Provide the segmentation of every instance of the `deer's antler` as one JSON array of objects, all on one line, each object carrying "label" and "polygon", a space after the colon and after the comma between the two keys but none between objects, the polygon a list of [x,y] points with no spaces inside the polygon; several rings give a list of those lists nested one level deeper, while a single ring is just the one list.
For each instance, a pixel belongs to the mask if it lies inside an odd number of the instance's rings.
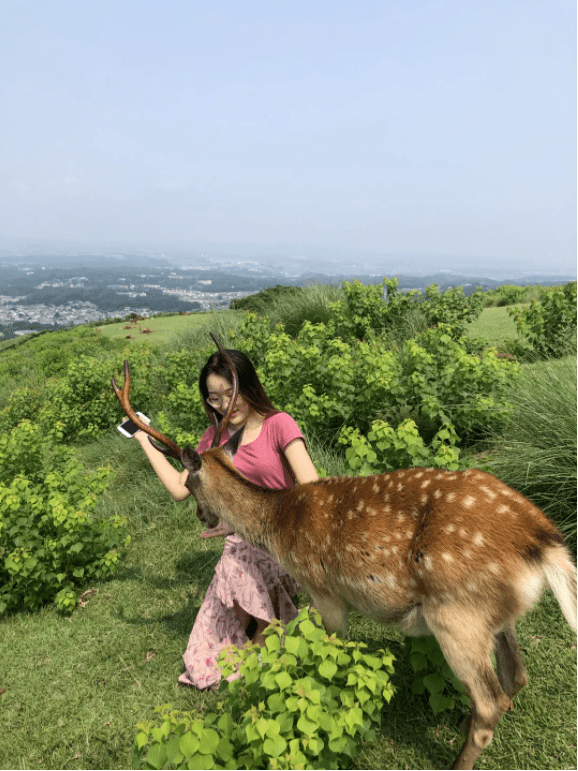
[{"label": "deer's antler", "polygon": [[[222,346],[215,334],[211,332],[211,336],[225,362],[229,368],[231,375],[231,381],[233,388],[233,392],[231,397],[225,414],[215,430],[211,447],[215,447],[219,445],[223,433],[229,424],[230,418],[234,410],[239,388],[238,376],[231,358],[227,352]],[[214,412],[211,417],[214,418]]]},{"label": "deer's antler", "polygon": [[[133,410],[130,404],[129,398],[130,384],[130,370],[128,361],[124,360],[124,374],[125,380],[122,390],[118,388],[114,378],[111,379],[112,386],[117,396],[126,415],[142,430],[149,435],[149,439],[155,448],[166,454],[181,460],[181,450],[178,445],[155,429],[150,426],[140,419]],[[158,444],[154,439],[158,440],[162,444]]]}]

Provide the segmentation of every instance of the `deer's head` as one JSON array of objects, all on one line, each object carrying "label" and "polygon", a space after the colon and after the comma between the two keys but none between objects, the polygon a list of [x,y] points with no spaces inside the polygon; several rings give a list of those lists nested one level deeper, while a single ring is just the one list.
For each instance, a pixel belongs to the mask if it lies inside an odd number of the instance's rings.
[{"label": "deer's head", "polygon": [[[149,435],[149,441],[160,451],[166,455],[173,457],[182,462],[182,452],[178,445],[167,437],[141,420],[132,408],[129,401],[130,381],[130,371],[129,362],[124,360],[124,373],[125,379],[123,387],[119,389],[113,376],[111,381],[113,389],[120,402],[124,412],[139,428]],[[228,367],[231,374],[231,380],[233,391],[227,410],[221,421],[217,420],[215,413],[211,412],[210,416],[215,428],[212,444],[212,447],[218,447],[223,433],[229,424],[230,418],[234,410],[239,388],[238,377],[232,359],[212,332],[211,336]]]}]

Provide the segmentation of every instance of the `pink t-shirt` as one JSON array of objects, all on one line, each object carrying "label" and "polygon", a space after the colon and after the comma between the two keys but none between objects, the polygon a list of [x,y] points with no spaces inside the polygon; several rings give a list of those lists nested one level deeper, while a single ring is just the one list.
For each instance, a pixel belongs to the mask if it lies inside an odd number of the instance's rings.
[{"label": "pink t-shirt", "polygon": [[[296,439],[303,439],[303,435],[293,418],[286,413],[280,412],[266,418],[262,425],[260,434],[254,441],[239,447],[233,459],[234,466],[246,477],[255,484],[271,489],[286,489],[294,487],[295,483],[288,468],[283,464],[281,454],[290,442]],[[210,448],[214,433],[214,427],[209,427],[198,444],[197,451],[202,452]],[[230,438],[229,430],[225,430],[221,439],[222,445]]]}]

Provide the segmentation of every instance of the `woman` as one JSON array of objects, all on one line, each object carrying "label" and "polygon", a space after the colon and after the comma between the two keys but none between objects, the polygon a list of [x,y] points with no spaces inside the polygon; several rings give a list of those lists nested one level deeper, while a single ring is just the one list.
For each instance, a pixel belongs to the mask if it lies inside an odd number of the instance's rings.
[{"label": "woman", "polygon": [[[264,646],[263,630],[275,617],[286,623],[296,616],[297,610],[292,600],[299,590],[298,584],[267,553],[244,541],[222,522],[216,527],[201,533],[202,538],[225,537],[224,551],[195,621],[184,656],[185,670],[178,681],[199,688],[218,687],[221,675],[217,662],[220,651],[232,644],[242,646],[253,636],[254,642]],[[303,436],[294,420],[287,414],[276,410],[268,399],[250,360],[240,351],[228,350],[239,381],[239,392],[229,423],[221,439],[222,444],[239,429],[244,428],[242,440],[232,462],[249,480],[263,487],[283,489],[317,480],[318,476],[307,450]],[[199,386],[208,413],[213,412],[220,418],[227,410],[233,390],[229,367],[220,353],[215,353],[208,360],[200,375]],[[185,484],[189,471],[179,472],[150,443],[146,434],[140,430],[136,436],[159,478],[174,500],[181,501],[191,495]],[[204,434],[197,448],[202,453],[211,446],[214,430],[211,426]]]}]

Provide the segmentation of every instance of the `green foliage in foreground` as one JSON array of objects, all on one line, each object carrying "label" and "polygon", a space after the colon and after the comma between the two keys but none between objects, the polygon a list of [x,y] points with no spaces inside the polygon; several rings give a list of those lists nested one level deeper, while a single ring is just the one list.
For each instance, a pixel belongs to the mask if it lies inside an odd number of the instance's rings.
[{"label": "green foliage in foreground", "polygon": [[125,530],[125,521],[115,516],[97,520],[93,516],[98,497],[108,486],[112,470],[108,467],[86,474],[71,448],[60,447],[50,453],[39,429],[24,421],[8,436],[0,436],[0,616],[18,609],[34,610],[49,601],[54,601],[63,612],[69,612],[76,604],[76,594],[72,588],[112,575],[118,566],[120,546],[127,546],[130,539]]},{"label": "green foliage in foreground", "polygon": [[334,635],[329,637],[321,626],[321,618],[317,612],[304,609],[285,629],[278,623],[268,626],[265,649],[254,645],[222,652],[220,662],[226,664],[223,673],[227,676],[238,670],[241,677],[230,683],[223,682],[219,713],[180,713],[166,705],[160,708],[160,723],[140,722],[135,739],[134,763],[136,768],[323,769],[334,769],[348,767],[359,752],[362,743],[374,740],[380,723],[383,704],[391,699],[393,691],[389,676],[393,671],[393,655],[382,650],[372,654],[364,652],[365,644],[357,642],[345,642]]},{"label": "green foliage in foreground", "polygon": [[464,686],[450,668],[446,661],[439,645],[434,637],[418,637],[414,638],[406,638],[406,648],[409,652],[409,657],[414,674],[412,688],[412,694],[421,695],[427,694],[429,704],[434,715],[444,711],[452,709],[457,706],[470,707],[471,703]]}]

